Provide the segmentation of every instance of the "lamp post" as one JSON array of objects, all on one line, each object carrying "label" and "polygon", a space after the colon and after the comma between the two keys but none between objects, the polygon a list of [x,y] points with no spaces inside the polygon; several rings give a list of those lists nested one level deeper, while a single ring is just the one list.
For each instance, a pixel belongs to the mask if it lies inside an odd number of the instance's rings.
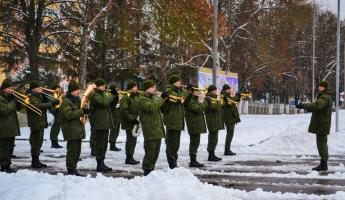
[{"label": "lamp post", "polygon": [[338,0],[337,15],[337,41],[336,60],[336,120],[335,131],[338,132],[339,132],[339,109],[340,87],[340,66],[340,0]]}]

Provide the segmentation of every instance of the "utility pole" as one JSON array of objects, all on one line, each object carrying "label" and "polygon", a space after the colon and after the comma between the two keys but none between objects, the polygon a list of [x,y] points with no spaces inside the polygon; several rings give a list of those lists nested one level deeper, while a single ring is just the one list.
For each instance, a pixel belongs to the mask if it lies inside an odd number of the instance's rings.
[{"label": "utility pole", "polygon": [[213,54],[212,70],[213,78],[213,85],[217,85],[217,71],[219,66],[219,62],[218,43],[218,18],[217,20],[218,14],[218,0],[213,0],[213,8],[212,27],[212,36],[213,46],[212,44]]},{"label": "utility pole", "polygon": [[339,132],[339,106],[340,90],[339,92],[340,86],[340,48],[340,0],[338,0],[337,15],[338,15],[337,22],[337,43],[336,62],[336,122],[335,131],[338,132]]},{"label": "utility pole", "polygon": [[315,98],[315,42],[316,38],[315,37],[315,33],[316,15],[316,5],[315,0],[314,0],[313,11],[313,23],[312,32],[313,36],[312,47],[312,102],[314,102]]}]

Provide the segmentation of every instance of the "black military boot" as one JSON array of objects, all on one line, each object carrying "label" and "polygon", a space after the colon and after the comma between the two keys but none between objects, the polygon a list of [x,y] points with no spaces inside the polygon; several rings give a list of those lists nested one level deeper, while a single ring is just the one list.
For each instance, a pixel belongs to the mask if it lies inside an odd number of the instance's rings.
[{"label": "black military boot", "polygon": [[167,154],[167,158],[168,164],[170,169],[173,169],[177,167],[176,164],[176,162],[168,155]]},{"label": "black military boot", "polygon": [[32,162],[31,167],[34,168],[43,168],[47,167],[47,165],[40,162],[39,157],[40,156],[32,156]]},{"label": "black military boot", "polygon": [[57,140],[52,140],[51,143],[52,143],[51,148],[59,149],[60,148],[64,148],[60,145],[59,145]]},{"label": "black military boot", "polygon": [[10,166],[1,166],[1,172],[10,173],[15,173],[16,171],[17,170],[13,170]]},{"label": "black military boot", "polygon": [[142,170],[144,171],[144,176],[146,176],[152,172],[154,170],[147,169]]},{"label": "black military boot", "polygon": [[68,169],[68,173],[66,174],[71,175],[77,176],[84,177],[84,175],[82,175],[75,169]]},{"label": "black military boot", "polygon": [[97,160],[97,171],[100,172],[108,172],[113,170],[109,167],[108,167],[104,164],[104,160]]},{"label": "black military boot", "polygon": [[215,162],[220,161],[223,159],[219,158],[216,156],[215,155],[214,151],[209,151],[209,154],[208,161],[215,161]]},{"label": "black military boot", "polygon": [[96,155],[95,151],[92,147],[91,149],[91,157],[95,157]]},{"label": "black military boot", "polygon": [[204,164],[199,163],[196,158],[196,155],[191,154],[190,157],[190,162],[189,167],[195,167],[199,168],[200,167],[204,167]]},{"label": "black military boot", "polygon": [[316,167],[312,168],[312,170],[319,171],[327,171],[328,169],[327,161],[323,161],[321,160],[320,164]]},{"label": "black military boot", "polygon": [[121,149],[116,147],[115,143],[113,142],[109,143],[110,145],[110,151],[121,151]]},{"label": "black military boot", "polygon": [[229,149],[226,149],[224,152],[224,156],[234,156],[237,154],[233,152]]},{"label": "black military boot", "polygon": [[133,155],[126,155],[125,165],[126,164],[132,165],[136,165],[140,163],[141,162],[137,161],[133,158]]}]

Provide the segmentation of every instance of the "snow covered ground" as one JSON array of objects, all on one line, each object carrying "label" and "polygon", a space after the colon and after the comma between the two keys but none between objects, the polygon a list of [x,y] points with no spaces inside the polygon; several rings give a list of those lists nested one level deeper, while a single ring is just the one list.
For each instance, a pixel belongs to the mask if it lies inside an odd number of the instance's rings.
[{"label": "snow covered ground", "polygon": [[[189,139],[187,132],[182,133],[178,164],[180,168],[169,171],[165,155],[165,144],[161,148],[161,153],[157,165],[157,171],[146,177],[137,176],[130,179],[109,177],[89,171],[95,169],[96,165],[95,159],[90,157],[90,151],[88,142],[83,143],[82,160],[77,166],[85,174],[90,172],[94,174],[84,178],[64,176],[65,168],[65,149],[51,149],[49,140],[44,142],[42,160],[50,166],[49,173],[54,172],[59,174],[53,175],[46,173],[30,171],[30,148],[28,140],[29,128],[22,128],[22,136],[17,138],[15,152],[19,159],[13,160],[15,169],[24,169],[15,174],[8,174],[0,173],[0,199],[106,199],[266,199],[345,199],[345,147],[345,112],[341,111],[341,132],[335,134],[333,124],[331,134],[329,138],[329,152],[331,156],[329,163],[329,172],[325,174],[320,174],[310,170],[318,161],[315,135],[308,133],[307,130],[311,114],[271,116],[241,116],[242,121],[236,128],[232,151],[238,152],[238,156],[230,157],[222,157],[224,161],[217,163],[207,162],[207,134],[202,135],[201,144],[197,158],[207,166],[202,169],[188,169],[189,159],[188,151]],[[127,172],[131,177],[141,173],[141,165],[129,166],[124,164],[124,152],[125,132],[121,131],[118,141],[118,146],[124,150],[117,152],[108,152],[105,162],[116,170]],[[224,149],[225,131],[221,131],[219,135],[219,142],[216,154],[222,156]],[[143,138],[140,136],[134,157],[141,161],[143,157]],[[48,128],[45,132],[45,139],[49,139],[49,131]],[[59,142],[65,146],[64,142]]]}]

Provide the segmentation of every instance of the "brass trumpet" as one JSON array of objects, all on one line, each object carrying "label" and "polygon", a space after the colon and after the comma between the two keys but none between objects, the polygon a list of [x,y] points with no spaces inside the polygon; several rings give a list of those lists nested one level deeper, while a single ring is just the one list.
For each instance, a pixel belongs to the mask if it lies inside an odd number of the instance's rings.
[{"label": "brass trumpet", "polygon": [[241,93],[241,99],[251,99],[252,98],[251,93]]},{"label": "brass trumpet", "polygon": [[30,103],[30,98],[26,95],[20,93],[16,91],[13,91],[12,93],[17,99],[19,103],[20,103],[32,111],[39,115],[42,115],[42,111],[38,108],[35,106],[31,104]]},{"label": "brass trumpet", "polygon": [[210,102],[213,104],[223,104],[224,103],[223,99],[216,97],[218,98],[210,98]]},{"label": "brass trumpet", "polygon": [[184,97],[175,96],[173,95],[169,95],[169,101],[175,103],[184,103],[184,99],[185,101]]}]

